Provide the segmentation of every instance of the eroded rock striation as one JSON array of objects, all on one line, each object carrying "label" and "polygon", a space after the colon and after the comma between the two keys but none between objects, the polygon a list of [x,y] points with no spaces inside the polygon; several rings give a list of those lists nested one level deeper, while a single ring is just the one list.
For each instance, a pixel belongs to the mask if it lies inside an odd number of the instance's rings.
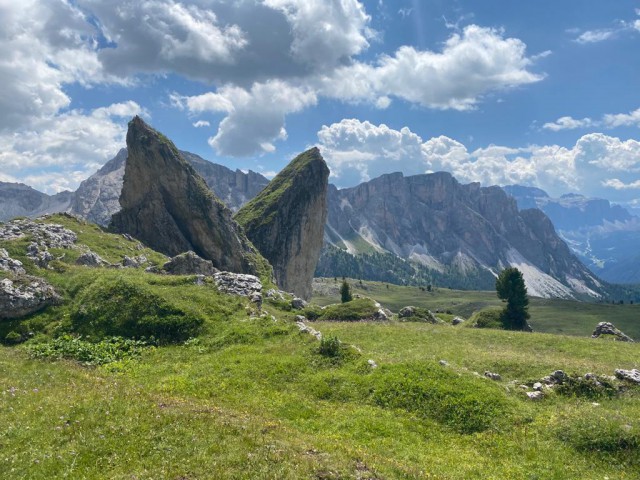
[{"label": "eroded rock striation", "polygon": [[298,156],[274,178],[264,190],[238,211],[235,218],[244,228],[248,237],[273,267],[277,284],[284,290],[292,292],[305,299],[309,299],[312,291],[311,284],[323,241],[323,233],[327,212],[326,204],[329,170],[318,149],[312,148]]},{"label": "eroded rock striation", "polygon": [[264,262],[232,218],[231,212],[207,187],[205,182],[189,163],[184,160],[172,142],[146,124],[141,118],[137,116],[128,123],[127,146],[128,153],[120,202],[122,209],[112,217],[111,228],[116,231],[129,234],[156,250],[171,256],[187,251],[193,251],[201,257],[212,261],[214,266],[222,270],[255,274]]}]

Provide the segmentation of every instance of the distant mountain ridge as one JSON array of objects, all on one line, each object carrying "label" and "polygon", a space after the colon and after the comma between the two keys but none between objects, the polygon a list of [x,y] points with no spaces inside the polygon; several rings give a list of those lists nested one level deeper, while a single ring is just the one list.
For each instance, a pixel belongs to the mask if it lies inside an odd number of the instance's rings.
[{"label": "distant mountain ridge", "polygon": [[[402,173],[387,174],[352,188],[341,189],[331,188],[329,194],[329,212],[325,235],[326,243],[354,255],[375,252],[379,254],[389,253],[420,266],[420,270],[431,270],[436,278],[445,272],[449,275],[475,275],[485,288],[493,282],[497,273],[506,266],[516,266],[523,272],[530,294],[545,297],[599,297],[605,288],[598,280],[572,253],[555,231],[551,222],[544,213],[536,209],[518,211],[516,202],[499,187],[482,187],[477,182],[462,186],[450,173],[437,173],[404,177]],[[325,254],[318,269],[325,269],[331,260]]]},{"label": "distant mountain ridge", "polygon": [[545,192],[537,188],[513,185],[502,188],[516,200],[520,209],[539,208],[550,218],[559,234],[587,267],[601,278],[612,283],[640,283],[640,254],[636,246],[640,244],[640,218],[618,205],[612,205],[607,199],[589,198],[575,194],[567,194],[557,198],[552,198]]}]

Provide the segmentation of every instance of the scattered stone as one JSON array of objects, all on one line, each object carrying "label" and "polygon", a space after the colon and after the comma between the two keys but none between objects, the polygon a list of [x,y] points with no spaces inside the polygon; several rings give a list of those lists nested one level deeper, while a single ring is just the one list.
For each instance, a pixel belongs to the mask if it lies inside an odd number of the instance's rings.
[{"label": "scattered stone", "polygon": [[526,394],[529,400],[536,401],[542,400],[544,397],[544,393],[541,391],[534,391],[532,392],[526,392]]},{"label": "scattered stone", "polygon": [[296,315],[295,317],[295,321],[298,322],[304,322],[308,319],[302,315]]},{"label": "scattered stone", "polygon": [[484,374],[485,377],[495,381],[499,381],[502,379],[500,374],[491,372],[489,371],[485,371]]},{"label": "scattered stone", "polygon": [[269,289],[266,293],[266,298],[275,300],[284,301],[285,301],[285,297],[286,293],[280,290],[273,289]]},{"label": "scattered stone", "polygon": [[196,275],[194,280],[194,284],[196,285],[200,285],[200,286],[205,284],[205,275]]},{"label": "scattered stone", "polygon": [[440,360],[439,363],[442,366],[447,366],[450,364],[445,360]]},{"label": "scattered stone", "polygon": [[452,325],[456,326],[457,325],[461,324],[465,322],[465,320],[460,317],[456,316],[457,317],[454,317],[452,321]]},{"label": "scattered stone", "polygon": [[6,250],[0,247],[0,270],[7,271],[16,274],[25,274],[26,272],[23,266],[22,262],[11,258]]},{"label": "scattered stone", "polygon": [[543,384],[540,382],[535,382],[532,387],[534,391],[542,391],[543,389]]},{"label": "scattered stone", "polygon": [[228,272],[216,272],[213,277],[218,290],[224,293],[248,297],[251,298],[256,293],[260,293],[262,289],[262,284],[257,276],[246,274],[240,274]]},{"label": "scattered stone", "polygon": [[376,311],[376,312],[373,317],[374,320],[383,321],[387,321],[389,320],[389,316],[385,313],[384,309],[380,308]]},{"label": "scattered stone", "polygon": [[603,335],[610,335],[614,336],[616,341],[633,342],[635,341],[632,338],[625,334],[611,323],[609,322],[601,322],[597,324],[597,325],[592,335],[592,338],[597,338]]},{"label": "scattered stone", "polygon": [[322,333],[316,330],[311,327],[307,326],[304,322],[300,321],[296,321],[296,325],[297,325],[301,333],[307,333],[314,336],[318,341],[322,340]]},{"label": "scattered stone", "polygon": [[27,250],[27,256],[34,262],[36,266],[46,269],[50,261],[54,259],[53,255],[48,251],[48,247],[45,245],[39,245],[33,242],[28,245]]},{"label": "scattered stone", "polygon": [[293,308],[299,310],[305,308],[308,304],[306,301],[300,298],[296,297],[294,297],[291,302],[292,309]]},{"label": "scattered stone", "polygon": [[260,292],[256,292],[250,297],[250,301],[256,305],[258,309],[261,309],[263,300],[262,295]]},{"label": "scattered stone", "polygon": [[100,256],[94,252],[88,250],[79,256],[75,263],[79,265],[91,267],[99,267],[107,263]]},{"label": "scattered stone", "polygon": [[132,242],[136,240],[130,235],[126,233],[123,233],[122,236],[124,238],[127,240]]},{"label": "scattered stone", "polygon": [[150,273],[156,274],[161,273],[165,273],[165,272],[160,270],[160,268],[156,265],[155,265],[145,268],[145,272]]},{"label": "scattered stone", "polygon": [[411,306],[407,306],[402,308],[399,312],[398,316],[401,318],[406,318],[410,317],[415,316],[416,311],[416,307]]},{"label": "scattered stone", "polygon": [[122,264],[125,268],[139,268],[144,264],[148,262],[148,260],[145,255],[140,255],[132,258],[125,255]]},{"label": "scattered stone", "polygon": [[569,379],[569,377],[564,371],[560,370],[555,370],[550,376],[553,382],[557,384],[561,384],[565,382]]},{"label": "scattered stone", "polygon": [[367,362],[369,366],[373,369],[377,368],[378,366],[376,362],[374,360],[370,359]]},{"label": "scattered stone", "polygon": [[50,305],[57,303],[59,298],[52,286],[43,279],[26,275],[22,275],[12,280],[7,278],[0,281],[0,319],[7,319],[20,318],[40,310]]},{"label": "scattered stone", "polygon": [[640,371],[636,369],[629,370],[619,369],[615,369],[615,375],[618,379],[623,380],[629,381],[640,385]]},{"label": "scattered stone", "polygon": [[202,258],[192,251],[187,251],[172,258],[163,265],[162,269],[166,272],[173,275],[191,275],[193,274],[211,276],[220,271],[213,266],[213,262]]}]

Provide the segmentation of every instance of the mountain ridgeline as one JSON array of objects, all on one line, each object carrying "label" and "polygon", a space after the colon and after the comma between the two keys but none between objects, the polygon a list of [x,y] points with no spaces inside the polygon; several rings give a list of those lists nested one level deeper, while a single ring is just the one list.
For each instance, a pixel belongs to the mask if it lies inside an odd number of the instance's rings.
[{"label": "mountain ridgeline", "polygon": [[323,231],[327,214],[327,195],[329,170],[318,149],[313,148],[299,155],[272,180],[267,187],[237,212],[235,216],[236,221],[243,226],[248,237],[273,267],[277,284],[287,291],[291,291],[306,299],[311,298],[313,277],[323,243]]},{"label": "mountain ridgeline", "polygon": [[[330,190],[328,219],[325,232],[326,243],[352,254],[365,254],[370,261],[391,254],[405,260],[414,270],[413,278],[425,283],[431,280],[443,286],[452,286],[456,278],[476,278],[480,287],[489,288],[500,270],[511,265],[522,270],[530,294],[545,297],[600,297],[604,287],[572,253],[555,231],[551,221],[538,209],[518,211],[516,202],[498,187],[483,188],[477,183],[462,185],[446,172],[405,177],[400,173],[385,175],[352,188]],[[323,253],[318,270],[324,274],[333,269],[334,275],[342,275],[338,265],[330,264],[341,256],[333,251]]]},{"label": "mountain ridgeline", "polygon": [[120,196],[121,210],[112,216],[110,227],[117,232],[130,234],[155,250],[172,256],[191,250],[207,260],[211,260],[216,268],[236,272],[258,274],[263,261],[237,224],[233,221],[231,212],[213,193],[207,186],[204,180],[189,163],[185,161],[171,141],[147,125],[141,118],[136,116],[129,124],[127,135],[128,156],[125,169],[123,186]]}]

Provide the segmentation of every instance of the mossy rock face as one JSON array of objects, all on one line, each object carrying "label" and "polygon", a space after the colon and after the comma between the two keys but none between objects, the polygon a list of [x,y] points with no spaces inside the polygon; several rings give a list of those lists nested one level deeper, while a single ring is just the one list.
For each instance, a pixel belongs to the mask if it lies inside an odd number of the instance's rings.
[{"label": "mossy rock face", "polygon": [[311,297],[311,284],[322,246],[324,228],[327,213],[326,204],[329,170],[317,148],[312,148],[298,156],[270,182],[264,190],[237,212],[235,219],[245,230],[247,236],[273,267],[277,284],[283,290],[292,292],[307,300]]},{"label": "mossy rock face", "polygon": [[129,234],[166,255],[173,256],[191,250],[203,258],[211,260],[216,268],[240,273],[261,274],[265,263],[232,218],[231,211],[209,190],[204,180],[182,156],[170,140],[144,123],[138,116],[129,123],[127,138],[128,155],[124,177],[124,183],[120,199],[122,210],[113,216],[111,226],[115,231]]}]

